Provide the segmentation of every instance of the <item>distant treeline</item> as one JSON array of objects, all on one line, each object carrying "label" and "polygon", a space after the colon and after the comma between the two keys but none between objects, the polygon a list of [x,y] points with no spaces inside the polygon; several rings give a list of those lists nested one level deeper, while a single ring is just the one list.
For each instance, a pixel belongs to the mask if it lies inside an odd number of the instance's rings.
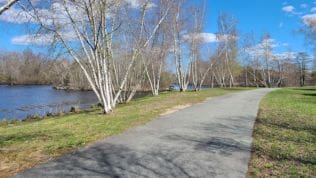
[{"label": "distant treeline", "polygon": [[[0,84],[15,85],[52,85],[58,89],[83,90],[91,90],[90,86],[87,81],[86,77],[76,62],[65,59],[52,59],[40,54],[35,54],[30,50],[26,50],[21,53],[13,52],[0,52]],[[295,64],[289,62],[281,65],[275,66],[275,70],[270,70],[271,80],[275,82],[275,86],[283,87],[288,86],[295,86],[314,85],[316,82],[316,74],[308,70],[305,63],[301,61]],[[257,69],[250,65],[244,66],[237,64],[239,70],[236,74],[236,86],[242,86],[265,87],[262,77],[264,74],[261,70]],[[213,55],[214,71],[209,73],[211,74],[205,79],[205,86],[214,87],[225,87],[216,76],[216,67],[221,65],[218,62],[217,66],[215,62],[221,59]],[[162,89],[168,88],[172,83],[176,83],[176,79],[175,75],[167,71],[163,71],[162,76]],[[150,90],[150,85],[144,81],[142,90]],[[208,63],[203,61],[199,61],[199,65],[201,68],[208,65]],[[230,85],[226,82],[226,86]]]},{"label": "distant treeline", "polygon": [[77,64],[73,62],[66,59],[51,59],[40,54],[35,54],[30,50],[26,50],[22,53],[10,52],[4,52],[0,53],[0,84],[17,85],[27,85],[31,84],[38,85],[48,84],[60,87],[71,89],[80,89],[84,90],[89,89],[85,78]]},{"label": "distant treeline", "polygon": [[[57,89],[84,90],[91,90],[90,86],[87,81],[86,77],[83,73],[79,66],[76,62],[66,59],[52,59],[44,55],[40,54],[36,54],[31,50],[26,50],[20,53],[16,52],[0,52],[0,84],[13,85],[53,85]],[[163,76],[162,87],[167,88],[174,80],[174,75],[169,72],[163,72]]]}]

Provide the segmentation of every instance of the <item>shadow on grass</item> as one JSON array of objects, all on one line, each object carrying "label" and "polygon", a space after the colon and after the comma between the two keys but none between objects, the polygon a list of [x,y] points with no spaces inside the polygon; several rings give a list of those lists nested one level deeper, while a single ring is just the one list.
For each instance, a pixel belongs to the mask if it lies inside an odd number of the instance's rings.
[{"label": "shadow on grass", "polygon": [[[268,121],[272,119],[259,119],[258,117],[256,125],[257,124],[256,128],[254,132],[255,134],[260,130],[262,130],[259,132],[265,131],[260,129],[260,124],[261,125],[263,125],[273,130],[278,130],[282,131],[281,129],[291,130],[296,132],[298,133],[303,131],[304,132],[308,132],[312,135],[316,135],[316,128],[310,125],[302,125],[295,123],[287,123],[286,121],[282,122],[270,122]],[[294,155],[286,153],[278,152],[276,156],[272,152],[261,150],[257,148],[257,149],[253,151],[260,151],[258,152],[264,151],[264,154],[268,156],[272,159],[280,161],[284,160],[293,161],[304,164],[316,164],[316,162],[315,157],[309,156],[308,157],[300,155]],[[264,139],[269,140],[270,140],[271,144],[272,142],[276,141],[284,143],[283,147],[284,146],[289,146],[293,143],[292,142],[299,145],[300,144],[305,144],[309,142],[314,142],[312,141],[316,138],[314,137],[309,138],[307,139],[303,139],[295,135],[291,132],[294,135],[284,135],[280,136],[276,135],[272,135],[264,136]],[[286,132],[283,133],[286,134]]]},{"label": "shadow on grass", "polygon": [[291,90],[304,91],[316,91],[316,87],[314,88],[297,88]]},{"label": "shadow on grass", "polygon": [[[302,95],[307,96],[316,97],[316,93],[309,93],[305,94]],[[316,91],[316,90],[315,89],[315,91]]]},{"label": "shadow on grass", "polygon": [[316,128],[314,126],[307,124],[302,123],[294,122],[289,123],[289,121],[277,122],[273,122],[272,120],[274,119],[262,119],[258,118],[256,122],[259,124],[260,124],[264,125],[268,127],[272,127],[286,129],[296,131],[306,131],[311,133],[312,134],[316,134]]},{"label": "shadow on grass", "polygon": [[44,140],[47,139],[51,138],[50,134],[48,133],[35,133],[29,134],[22,132],[18,133],[17,133],[6,135],[0,135],[0,146],[3,146],[13,144],[19,142],[24,142],[33,140],[38,139]]}]

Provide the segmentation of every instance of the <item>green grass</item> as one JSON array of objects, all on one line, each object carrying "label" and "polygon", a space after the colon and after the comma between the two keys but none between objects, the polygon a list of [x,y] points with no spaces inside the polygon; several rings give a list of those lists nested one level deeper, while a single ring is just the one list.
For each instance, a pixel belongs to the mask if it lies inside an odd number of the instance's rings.
[{"label": "green grass", "polygon": [[309,88],[290,88],[277,90],[270,93],[262,100],[254,132],[254,137],[252,158],[249,164],[249,170],[248,177],[316,177],[316,87],[311,87]]},{"label": "green grass", "polygon": [[68,114],[63,116],[53,117],[41,120],[33,120],[22,122],[16,122],[10,123],[4,122],[0,124],[0,177],[6,177],[33,166],[44,162],[50,159],[61,155],[88,144],[90,144],[100,139],[116,134],[118,134],[128,129],[145,123],[155,118],[169,109],[176,106],[197,103],[202,101],[209,97],[223,95],[228,93],[240,91],[246,89],[211,89],[198,92],[189,92],[185,93],[171,92],[166,92],[156,97],[147,97],[133,101],[128,104],[118,106],[110,115],[102,115],[100,109],[94,109],[76,114]]}]

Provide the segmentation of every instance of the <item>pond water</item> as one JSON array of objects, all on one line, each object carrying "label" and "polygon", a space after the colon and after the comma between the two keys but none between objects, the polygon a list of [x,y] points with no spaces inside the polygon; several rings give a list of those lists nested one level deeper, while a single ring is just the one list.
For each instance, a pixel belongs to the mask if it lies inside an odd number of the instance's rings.
[{"label": "pond water", "polygon": [[52,88],[52,86],[38,86],[33,85],[27,86],[22,85],[20,86],[14,86],[0,85],[0,120],[20,120],[25,118],[29,116],[44,116],[48,113],[70,112],[71,107],[75,106],[83,109],[87,108],[97,103],[97,99],[95,95],[92,91],[72,91],[56,90]]}]

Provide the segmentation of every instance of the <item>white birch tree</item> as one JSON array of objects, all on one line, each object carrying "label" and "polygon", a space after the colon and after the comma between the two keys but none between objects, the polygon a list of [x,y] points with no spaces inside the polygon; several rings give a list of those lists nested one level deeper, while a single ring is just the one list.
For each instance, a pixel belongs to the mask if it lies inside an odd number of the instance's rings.
[{"label": "white birch tree", "polygon": [[183,1],[178,1],[175,6],[173,10],[173,20],[172,24],[173,44],[173,52],[176,70],[176,74],[177,80],[179,87],[180,92],[184,92],[186,91],[189,84],[190,75],[191,69],[191,63],[187,66],[184,65],[183,55],[182,52],[183,43],[183,38],[182,33],[183,35],[184,21],[182,12]]},{"label": "white birch tree", "polygon": [[30,13],[40,26],[44,35],[55,38],[51,39],[66,50],[71,57],[79,64],[87,79],[92,89],[96,95],[103,108],[104,113],[109,113],[116,105],[125,87],[135,61],[141,54],[143,49],[147,47],[155,35],[158,29],[168,14],[170,7],[167,6],[162,15],[144,39],[144,26],[146,14],[149,7],[150,1],[141,2],[141,13],[140,17],[141,21],[139,28],[141,29],[138,37],[136,37],[135,45],[132,46],[130,58],[126,68],[121,78],[117,83],[117,85],[113,85],[113,78],[117,77],[114,72],[113,40],[122,38],[122,34],[115,34],[117,30],[120,26],[122,13],[122,2],[110,0],[87,0],[81,1],[59,0],[53,0],[48,9],[42,9],[32,6]]}]

